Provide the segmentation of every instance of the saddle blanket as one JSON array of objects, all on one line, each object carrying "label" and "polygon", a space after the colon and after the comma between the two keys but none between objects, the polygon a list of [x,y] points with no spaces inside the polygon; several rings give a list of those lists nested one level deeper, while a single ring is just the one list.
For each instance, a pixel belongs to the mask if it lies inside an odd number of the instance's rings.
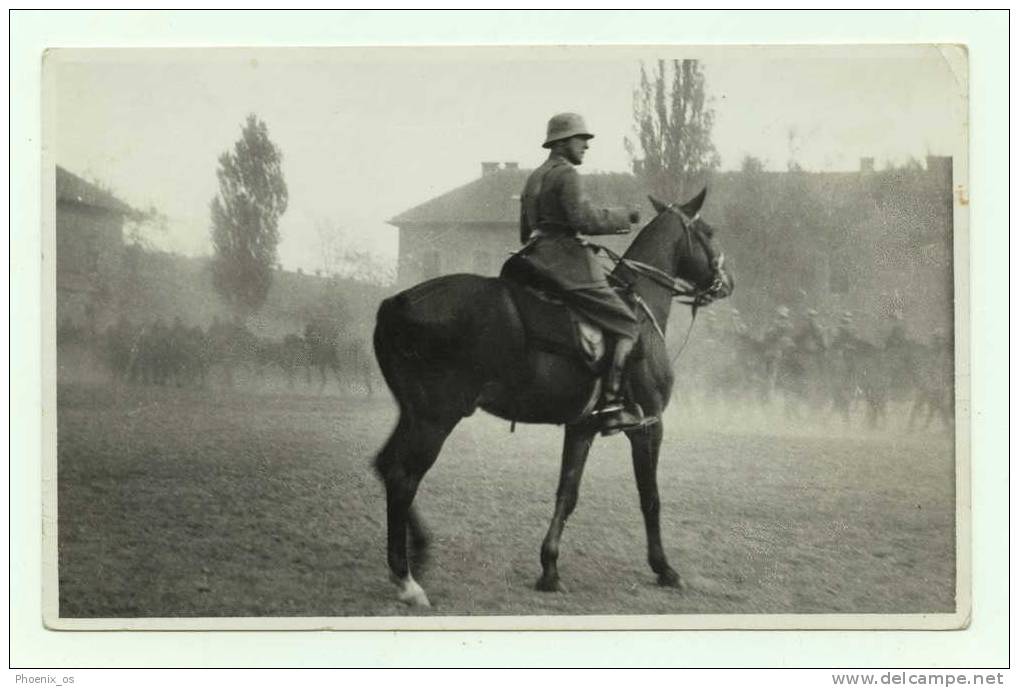
[{"label": "saddle blanket", "polygon": [[606,343],[603,331],[579,315],[562,301],[542,291],[511,282],[513,297],[528,339],[535,347],[560,355],[577,358],[594,371],[599,373],[605,361]]}]

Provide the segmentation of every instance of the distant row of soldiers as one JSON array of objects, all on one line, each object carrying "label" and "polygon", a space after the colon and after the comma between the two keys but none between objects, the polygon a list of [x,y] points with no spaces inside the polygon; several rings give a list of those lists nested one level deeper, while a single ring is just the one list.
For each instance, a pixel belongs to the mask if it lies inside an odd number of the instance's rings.
[{"label": "distant row of soldiers", "polygon": [[169,327],[160,318],[145,326],[136,326],[127,319],[122,317],[106,330],[104,343],[107,363],[114,376],[122,380],[147,384],[203,385],[212,359],[209,337],[200,327],[186,327],[178,317]]},{"label": "distant row of soldiers", "polygon": [[353,379],[370,394],[373,387],[371,363],[364,346],[358,341],[343,338],[337,325],[321,320],[314,320],[306,325],[303,335],[289,334],[280,339],[259,337],[241,324],[216,318],[205,332],[198,326],[186,326],[179,317],[168,327],[161,318],[140,326],[123,317],[107,329],[102,342],[108,367],[115,378],[126,382],[186,387],[205,387],[211,372],[216,369],[223,384],[231,388],[235,381],[235,373],[240,367],[262,380],[272,369],[281,373],[291,388],[302,371],[308,385],[312,384],[312,373],[317,369],[321,387],[325,386],[329,372],[340,382]]},{"label": "distant row of soldiers", "polygon": [[857,335],[852,312],[843,312],[833,330],[823,327],[817,310],[807,309],[799,323],[794,322],[789,309],[781,305],[759,338],[752,335],[736,309],[729,310],[728,320],[708,311],[706,333],[703,344],[691,354],[689,373],[699,382],[705,396],[721,400],[740,400],[767,403],[781,397],[789,416],[798,416],[807,410],[835,411],[848,422],[855,405],[864,404],[870,425],[884,423],[890,401],[912,402],[909,425],[928,424],[936,416],[949,426],[952,415],[953,376],[952,341],[940,330],[925,343],[909,340],[902,317],[894,318],[882,345],[872,343]]}]

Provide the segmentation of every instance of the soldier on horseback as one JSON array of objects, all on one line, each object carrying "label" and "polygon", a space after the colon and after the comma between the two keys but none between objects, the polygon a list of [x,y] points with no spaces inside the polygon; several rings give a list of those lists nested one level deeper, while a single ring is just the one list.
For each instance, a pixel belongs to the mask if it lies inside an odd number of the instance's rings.
[{"label": "soldier on horseback", "polygon": [[526,245],[512,260],[520,270],[521,261],[526,264],[527,280],[539,287],[552,289],[578,312],[601,329],[615,341],[600,405],[593,413],[601,420],[602,434],[610,434],[641,425],[645,422],[640,406],[624,402],[621,390],[624,367],[638,335],[638,323],[634,311],[608,283],[606,270],[596,259],[594,249],[579,236],[629,233],[631,224],[639,221],[638,212],[621,209],[595,209],[584,194],[580,176],[574,166],[582,164],[589,140],[593,138],[581,116],[573,113],[561,113],[549,119],[544,147],[551,150],[548,159],[529,176],[521,196],[520,239]]},{"label": "soldier on horseback", "polygon": [[863,342],[857,334],[854,325],[853,315],[851,311],[845,311],[840,318],[840,323],[831,344],[831,348],[835,351],[840,353],[851,352],[859,350]]},{"label": "soldier on horseback", "polygon": [[910,343],[907,337],[904,320],[902,314],[897,312],[892,317],[892,325],[885,342],[885,350],[896,350],[908,348]]},{"label": "soldier on horseback", "polygon": [[823,328],[819,321],[819,315],[817,310],[810,308],[805,313],[805,319],[794,336],[794,342],[798,350],[812,357],[817,358],[827,349],[827,339]]},{"label": "soldier on horseback", "polygon": [[[577,503],[580,480],[596,431],[617,432],[642,420],[637,404],[656,420],[628,433],[647,539],[647,560],[660,585],[679,587],[680,576],[669,564],[662,545],[656,472],[663,435],[661,419],[675,380],[664,335],[674,299],[691,306],[704,306],[732,294],[733,283],[710,225],[699,216],[707,190],[680,205],[648,197],[657,214],[632,242],[611,273],[642,308],[640,320],[608,285],[607,276],[579,235],[624,232],[635,217],[595,210],[585,201],[573,166],[581,162],[591,134],[576,114],[553,117],[545,144],[553,153],[529,179],[522,198],[521,235],[527,246],[504,266],[502,279],[458,273],[428,279],[381,301],[372,340],[382,376],[400,406],[397,425],[375,459],[375,467],[386,488],[387,560],[401,601],[427,607],[428,596],[412,574],[412,566],[420,571],[429,538],[413,503],[421,481],[440,454],[444,442],[460,421],[480,409],[511,422],[564,425],[562,461],[555,509],[541,549],[542,573],[535,586],[541,591],[561,591],[557,562],[562,531]],[[566,312],[569,304],[618,341],[602,414],[591,423],[589,408],[596,405],[601,381],[591,373],[608,357],[580,352],[576,316]],[[620,401],[621,378],[626,355],[639,335],[641,359],[627,370],[626,395],[633,411]],[[550,349],[541,349],[545,332],[568,328],[573,337]],[[544,290],[556,289],[560,303],[520,283],[538,281]],[[542,311],[551,317],[533,317]]]},{"label": "soldier on horseback", "polygon": [[794,335],[795,334],[789,308],[783,304],[776,309],[776,316],[763,335],[762,340],[765,354],[769,392],[774,392],[779,382],[782,365],[788,362],[790,352],[795,348]]}]

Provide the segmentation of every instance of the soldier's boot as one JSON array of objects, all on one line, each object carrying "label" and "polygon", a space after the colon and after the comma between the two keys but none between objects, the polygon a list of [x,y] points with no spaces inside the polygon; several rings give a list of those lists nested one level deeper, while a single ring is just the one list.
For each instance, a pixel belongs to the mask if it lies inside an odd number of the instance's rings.
[{"label": "soldier's boot", "polygon": [[627,359],[634,345],[634,339],[620,338],[616,340],[611,363],[605,382],[605,387],[601,403],[593,413],[598,422],[601,435],[606,436],[617,434],[622,431],[643,427],[654,419],[646,419],[639,405],[634,403],[628,404],[621,395],[623,373]]}]

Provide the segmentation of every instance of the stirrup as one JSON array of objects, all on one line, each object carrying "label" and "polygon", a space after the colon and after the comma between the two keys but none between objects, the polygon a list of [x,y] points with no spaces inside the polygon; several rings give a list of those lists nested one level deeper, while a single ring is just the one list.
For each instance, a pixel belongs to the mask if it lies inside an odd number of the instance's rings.
[{"label": "stirrup", "polygon": [[633,404],[633,410],[623,407],[601,420],[600,436],[610,436],[625,431],[643,428],[658,421],[658,417],[645,417],[639,404]]},{"label": "stirrup", "polygon": [[603,416],[609,414],[615,414],[625,410],[625,407],[621,401],[617,400],[607,401],[607,402],[590,412],[590,416]]}]

